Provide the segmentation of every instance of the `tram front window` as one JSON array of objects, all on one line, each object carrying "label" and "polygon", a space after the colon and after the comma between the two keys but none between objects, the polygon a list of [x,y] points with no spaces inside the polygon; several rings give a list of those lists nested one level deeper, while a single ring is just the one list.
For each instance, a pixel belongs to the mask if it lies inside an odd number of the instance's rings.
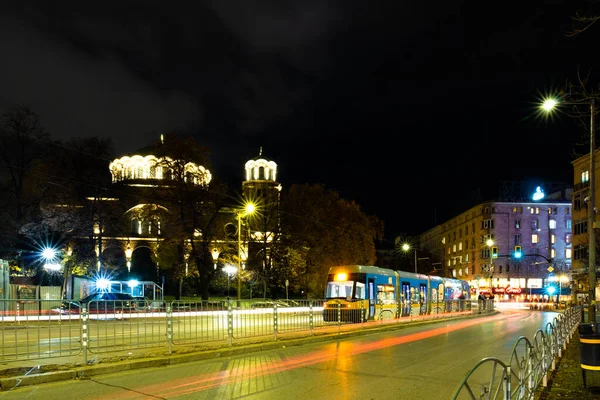
[{"label": "tram front window", "polygon": [[353,294],[354,281],[337,281],[333,282],[328,282],[326,293],[326,298],[365,299],[366,293],[365,284],[360,282],[356,282],[356,293]]}]

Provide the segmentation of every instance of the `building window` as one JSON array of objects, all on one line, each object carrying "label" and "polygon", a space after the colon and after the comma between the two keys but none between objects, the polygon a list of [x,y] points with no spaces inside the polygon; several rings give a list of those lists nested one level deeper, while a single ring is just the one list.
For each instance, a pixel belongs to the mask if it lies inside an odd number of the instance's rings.
[{"label": "building window", "polygon": [[467,252],[465,255],[465,262],[468,262],[469,260],[469,255]]},{"label": "building window", "polygon": [[459,242],[459,246],[458,250],[461,251],[463,250],[463,243],[461,242]]},{"label": "building window", "polygon": [[454,244],[453,247],[453,253],[456,253],[456,244]]},{"label": "building window", "polygon": [[565,258],[570,259],[572,256],[572,249],[568,248],[566,248],[565,251]]},{"label": "building window", "polygon": [[531,221],[531,226],[532,230],[537,230],[539,225],[538,220],[536,219]]},{"label": "building window", "polygon": [[482,229],[488,229],[486,228],[493,229],[494,227],[494,220],[492,219],[482,220]]},{"label": "building window", "polygon": [[568,220],[566,221],[565,222],[565,228],[569,230],[573,229],[572,228],[572,220]]},{"label": "building window", "polygon": [[515,233],[514,238],[515,245],[517,245],[521,244],[521,234],[516,234]]},{"label": "building window", "polygon": [[557,249],[553,248],[551,250],[551,258],[555,258],[556,256],[556,250]]},{"label": "building window", "polygon": [[565,209],[565,214],[570,214],[570,209],[571,208],[567,207]]},{"label": "building window", "polygon": [[520,229],[521,227],[521,220],[515,220],[515,227],[516,229]]},{"label": "building window", "polygon": [[551,242],[552,244],[556,243],[556,236],[555,234],[551,234]]},{"label": "building window", "polygon": [[466,225],[465,228],[465,236],[467,236],[469,232],[469,230],[468,225]]},{"label": "building window", "polygon": [[574,227],[573,231],[575,235],[582,234],[587,232],[587,221],[583,220],[583,221],[576,222]]},{"label": "building window", "polygon": [[586,170],[582,172],[581,177],[581,182],[584,183],[588,182],[589,180],[589,171]]},{"label": "building window", "polygon": [[534,244],[538,243],[538,235],[536,234],[532,234],[531,238],[531,242]]},{"label": "building window", "polygon": [[565,237],[565,243],[567,244],[571,244],[572,240],[572,235],[570,234],[566,234]]},{"label": "building window", "polygon": [[550,219],[549,222],[549,229],[556,229],[556,220],[552,219]]}]

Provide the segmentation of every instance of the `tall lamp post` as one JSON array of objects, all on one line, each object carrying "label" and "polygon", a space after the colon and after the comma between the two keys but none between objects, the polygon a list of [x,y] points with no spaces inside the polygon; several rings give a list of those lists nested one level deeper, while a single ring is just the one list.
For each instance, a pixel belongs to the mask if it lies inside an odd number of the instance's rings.
[{"label": "tall lamp post", "polygon": [[486,240],[486,244],[488,247],[488,249],[490,257],[490,262],[489,271],[490,273],[489,278],[489,282],[490,294],[492,294],[492,282],[494,269],[493,262],[493,253],[492,249],[493,249],[495,243],[493,239],[490,238]]},{"label": "tall lamp post", "polygon": [[417,254],[417,250],[421,250],[416,247],[417,246],[412,246],[408,243],[404,243],[401,248],[405,253],[411,250],[411,249],[414,250],[414,274],[418,273],[418,267],[417,269],[418,264],[418,260],[424,260],[431,259],[428,257],[424,257],[418,258]]},{"label": "tall lamp post", "polygon": [[[590,113],[590,164],[589,179],[590,185],[589,189],[588,210],[588,251],[589,293],[588,322],[596,323],[596,303],[595,299],[596,279],[596,236],[594,227],[595,223],[595,159],[594,155],[595,147],[595,98],[589,99]],[[543,102],[541,108],[547,112],[551,112],[559,103],[574,105],[581,104],[584,102],[567,102],[559,101],[553,98],[549,98]]]},{"label": "tall lamp post", "polygon": [[242,218],[255,212],[255,205],[252,203],[247,203],[242,211],[239,211],[236,215],[238,222],[237,236],[238,242],[238,253],[237,251],[238,259],[238,263],[237,286],[237,300],[239,301],[241,298],[241,272],[243,268],[242,259],[241,231],[241,222]]},{"label": "tall lamp post", "polygon": [[131,268],[131,262],[133,250],[131,248],[130,244],[127,244],[127,246],[125,250],[126,264],[128,272],[128,276],[129,275]]},{"label": "tall lamp post", "polygon": [[239,276],[239,272],[237,268],[235,266],[231,265],[227,265],[222,269],[225,271],[227,275],[227,298],[229,302],[230,297],[229,293],[230,285],[230,276],[235,273],[238,272],[238,276]]}]

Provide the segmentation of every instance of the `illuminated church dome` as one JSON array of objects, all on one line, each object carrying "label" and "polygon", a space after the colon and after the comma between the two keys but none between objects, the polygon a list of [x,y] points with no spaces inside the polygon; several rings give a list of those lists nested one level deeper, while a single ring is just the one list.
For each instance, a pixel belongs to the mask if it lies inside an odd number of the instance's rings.
[{"label": "illuminated church dome", "polygon": [[246,162],[245,169],[246,181],[269,181],[276,182],[277,176],[277,165],[274,161],[270,161],[265,158],[262,154],[262,146],[258,156]]},{"label": "illuminated church dome", "polygon": [[154,185],[159,184],[155,181],[165,181],[177,179],[175,175],[177,170],[183,170],[184,175],[182,179],[193,182],[194,184],[202,186],[209,184],[212,178],[210,171],[202,166],[191,162],[186,163],[182,169],[179,166],[177,161],[167,156],[158,157],[152,154],[147,154],[149,148],[139,150],[141,154],[124,156],[113,160],[109,165],[113,183],[119,182],[130,183],[145,184],[139,181],[153,181],[145,183]]}]

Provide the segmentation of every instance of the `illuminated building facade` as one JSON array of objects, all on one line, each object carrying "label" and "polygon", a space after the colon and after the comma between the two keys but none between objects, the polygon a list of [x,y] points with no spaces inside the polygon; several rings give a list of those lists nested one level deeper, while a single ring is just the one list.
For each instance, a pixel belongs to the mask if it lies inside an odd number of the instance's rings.
[{"label": "illuminated building facade", "polygon": [[[576,292],[580,297],[584,297],[589,291],[589,278],[588,271],[589,259],[588,248],[589,244],[588,231],[588,207],[587,200],[589,195],[590,183],[590,155],[586,154],[572,161],[574,175],[573,180],[574,184],[572,204],[573,214],[573,286]],[[598,169],[600,162],[598,155],[600,150],[596,150],[594,154],[595,160],[595,189],[596,187],[595,206],[596,210],[600,209],[600,204],[598,192],[598,181],[600,172]],[[600,299],[600,293],[596,285],[596,299]],[[598,248],[595,253],[598,254]]]},{"label": "illuminated building facade", "polygon": [[[421,245],[440,257],[443,264],[443,275],[467,280],[476,291],[493,294],[498,298],[515,298],[522,301],[526,298],[544,296],[547,284],[560,275],[570,275],[573,252],[571,189],[562,190],[544,197],[542,188],[532,194],[531,199],[524,201],[493,201],[483,202],[420,235]],[[567,296],[571,291],[566,287],[561,294]]]},{"label": "illuminated building facade", "polygon": [[[155,204],[156,197],[148,194],[169,187],[175,179],[200,187],[208,187],[213,178],[211,171],[201,165],[191,162],[184,164],[165,155],[158,156],[163,140],[162,135],[160,143],[140,150],[133,155],[127,155],[114,159],[108,166],[111,176],[112,186],[101,196],[91,196],[87,198],[89,209],[93,210],[92,237],[99,271],[105,262],[119,263],[118,259],[125,260],[129,271],[136,256],[145,257],[144,264],[152,263],[160,243],[169,232],[165,224],[166,214],[170,212],[163,204]],[[249,242],[256,242],[256,248],[266,248],[264,257],[268,257],[268,250],[278,238],[279,232],[278,212],[280,201],[281,184],[277,182],[277,163],[262,156],[262,149],[259,156],[246,162],[242,184],[243,199],[257,203],[260,212],[252,218],[239,219],[240,201],[235,200],[221,208],[215,218],[215,232],[211,232],[210,250],[216,268],[218,258],[227,252],[230,258],[241,257],[246,261],[249,253]],[[145,271],[144,280],[158,280],[160,266],[155,264],[155,271]],[[194,237],[202,238],[206,232],[194,232]],[[231,249],[240,249],[240,244],[243,249],[241,253]],[[238,227],[243,228],[238,236]],[[272,215],[278,218],[269,219]]]}]

